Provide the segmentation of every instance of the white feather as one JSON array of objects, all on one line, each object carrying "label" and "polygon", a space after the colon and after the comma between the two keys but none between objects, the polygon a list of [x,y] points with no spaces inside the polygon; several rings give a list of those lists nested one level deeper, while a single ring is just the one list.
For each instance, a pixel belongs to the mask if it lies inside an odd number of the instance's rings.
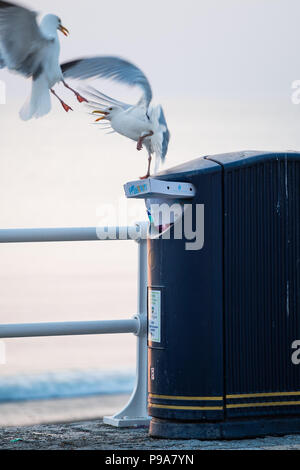
[{"label": "white feather", "polygon": [[20,111],[20,116],[22,120],[26,121],[34,117],[37,118],[41,117],[49,113],[51,109],[51,101],[48,83],[47,77],[42,73],[36,80],[32,80],[32,88],[31,95]]}]

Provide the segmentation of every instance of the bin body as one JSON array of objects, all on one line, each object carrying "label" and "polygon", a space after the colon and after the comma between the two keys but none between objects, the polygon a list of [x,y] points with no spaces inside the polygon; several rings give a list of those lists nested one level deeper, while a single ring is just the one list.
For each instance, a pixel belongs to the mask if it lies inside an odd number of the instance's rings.
[{"label": "bin body", "polygon": [[174,239],[171,228],[170,239],[157,238],[149,241],[149,278],[148,309],[149,321],[153,321],[152,309],[156,315],[156,305],[159,301],[159,335],[154,342],[149,339],[149,413],[153,418],[150,428],[150,435],[166,437],[240,437],[270,433],[298,432],[300,409],[300,366],[292,361],[293,343],[300,338],[300,153],[284,153],[240,152],[202,158],[170,170],[158,177],[166,180],[191,182],[198,191],[191,202],[194,210],[197,204],[204,204],[204,246],[196,251],[186,249],[187,239]]}]

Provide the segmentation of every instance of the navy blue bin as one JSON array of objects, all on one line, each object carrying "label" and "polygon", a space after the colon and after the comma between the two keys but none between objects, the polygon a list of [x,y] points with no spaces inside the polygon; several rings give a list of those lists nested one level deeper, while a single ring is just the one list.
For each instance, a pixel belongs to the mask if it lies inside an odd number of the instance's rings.
[{"label": "navy blue bin", "polygon": [[156,178],[192,183],[197,189],[196,195],[190,202],[194,208],[198,205],[204,205],[204,245],[199,250],[186,250],[186,238],[174,239],[174,224],[171,228],[170,240],[159,236],[149,240],[149,328],[154,327],[153,342],[149,334],[149,413],[151,417],[150,436],[171,438],[232,438],[300,432],[300,366],[297,362],[297,339],[300,347],[300,152],[240,152],[200,158],[162,173]]}]

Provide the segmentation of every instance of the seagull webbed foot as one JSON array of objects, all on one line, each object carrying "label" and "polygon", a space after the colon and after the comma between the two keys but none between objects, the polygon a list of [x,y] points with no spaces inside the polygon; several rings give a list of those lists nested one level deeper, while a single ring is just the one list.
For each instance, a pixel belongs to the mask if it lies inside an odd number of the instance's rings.
[{"label": "seagull webbed foot", "polygon": [[88,102],[88,100],[80,95],[77,91],[72,88],[63,80],[62,81],[62,82],[66,88],[67,88],[74,93],[77,99],[80,103],[84,102]]},{"label": "seagull webbed foot", "polygon": [[68,105],[58,96],[54,90],[55,89],[52,89],[50,90],[53,95],[59,100],[62,106],[66,112],[73,111],[73,109]]},{"label": "seagull webbed foot", "polygon": [[63,107],[66,112],[69,112],[70,110],[73,111],[73,109],[68,105],[62,101],[61,103]]},{"label": "seagull webbed foot", "polygon": [[88,103],[88,100],[80,95],[81,94],[76,94],[77,99],[79,103],[85,102]]}]

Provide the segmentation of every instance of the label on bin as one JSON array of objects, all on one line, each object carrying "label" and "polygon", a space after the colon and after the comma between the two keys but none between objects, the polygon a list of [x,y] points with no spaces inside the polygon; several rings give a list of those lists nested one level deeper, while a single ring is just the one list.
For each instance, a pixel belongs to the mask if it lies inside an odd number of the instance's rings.
[{"label": "label on bin", "polygon": [[161,290],[155,290],[149,289],[148,306],[148,340],[152,342],[156,342],[160,343],[161,341]]}]

